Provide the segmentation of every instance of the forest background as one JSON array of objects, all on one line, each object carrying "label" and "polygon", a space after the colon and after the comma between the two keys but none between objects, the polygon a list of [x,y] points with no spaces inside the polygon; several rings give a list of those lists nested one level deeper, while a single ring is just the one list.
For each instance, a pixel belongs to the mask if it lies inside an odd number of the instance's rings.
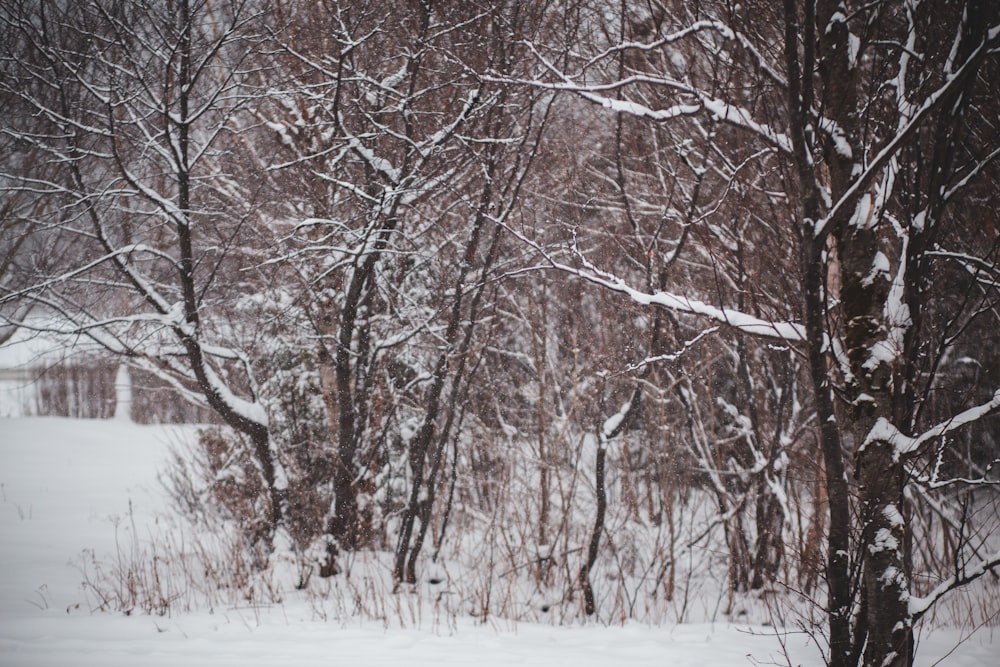
[{"label": "forest background", "polygon": [[[692,604],[713,604],[734,615],[752,600],[782,624],[797,623],[816,637],[831,665],[911,665],[914,627],[950,599],[950,621],[994,622],[999,609],[986,597],[947,595],[978,579],[996,587],[1000,381],[997,220],[1000,8],[988,1],[778,2],[280,2],[221,0],[117,3],[90,2],[22,2],[0,9],[2,246],[0,314],[4,337],[31,332],[85,347],[91,367],[124,368],[156,398],[169,392],[206,411],[197,448],[178,453],[167,480],[182,515],[231,541],[224,566],[204,551],[206,575],[240,595],[269,596],[268,572],[290,566],[303,590],[384,571],[387,591],[405,591],[423,577],[461,579],[455,613],[523,618],[683,620]],[[116,604],[161,609],[155,595]]]}]

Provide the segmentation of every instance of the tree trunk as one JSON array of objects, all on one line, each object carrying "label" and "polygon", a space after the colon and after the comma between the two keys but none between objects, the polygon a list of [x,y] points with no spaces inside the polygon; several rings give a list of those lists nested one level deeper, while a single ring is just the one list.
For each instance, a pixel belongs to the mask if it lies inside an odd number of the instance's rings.
[{"label": "tree trunk", "polygon": [[815,399],[820,443],[823,459],[830,520],[826,550],[827,607],[830,648],[830,667],[850,667],[852,650],[850,621],[852,601],[850,573],[850,497],[839,427],[835,416],[832,392],[824,347],[825,331],[824,321],[825,313],[822,291],[823,266],[811,240],[807,238],[804,244],[805,267],[807,350],[812,387]]},{"label": "tree trunk", "polygon": [[599,439],[595,468],[595,484],[596,506],[594,523],[588,545],[586,561],[582,565],[578,574],[578,581],[584,596],[584,607],[586,615],[593,615],[596,610],[595,598],[590,578],[590,573],[597,559],[601,536],[603,532],[607,503],[605,484],[606,450],[607,440],[602,432]]},{"label": "tree trunk", "polygon": [[886,442],[878,441],[866,444],[856,457],[857,473],[862,501],[863,532],[862,545],[866,552],[862,586],[866,613],[856,631],[856,642],[866,637],[863,664],[872,667],[908,667],[913,661],[913,637],[908,608],[909,589],[908,560],[905,555],[905,524],[903,516],[903,492],[905,472],[893,446]]}]

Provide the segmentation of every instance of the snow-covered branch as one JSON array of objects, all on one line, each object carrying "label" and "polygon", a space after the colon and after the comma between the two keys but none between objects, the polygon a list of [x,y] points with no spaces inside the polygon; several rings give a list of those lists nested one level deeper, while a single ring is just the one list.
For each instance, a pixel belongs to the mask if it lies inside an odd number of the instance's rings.
[{"label": "snow-covered branch", "polygon": [[926,444],[944,436],[953,431],[980,420],[1000,409],[1000,389],[998,389],[990,401],[968,409],[938,424],[918,435],[912,437],[904,434],[884,417],[878,419],[873,426],[862,444],[861,449],[875,442],[885,442],[894,447],[896,459],[916,453]]},{"label": "snow-covered branch", "polygon": [[951,91],[961,85],[966,73],[975,69],[988,45],[984,42],[978,46],[957,71],[947,77],[944,83],[925,97],[919,107],[915,109],[905,122],[867,164],[823,217],[814,224],[813,233],[816,238],[821,238],[829,232],[830,223],[839,219],[847,209],[855,206],[859,197],[870,186],[872,181],[893,158],[913,135],[919,129]]},{"label": "snow-covered branch", "polygon": [[965,586],[1000,567],[1000,549],[982,559],[977,563],[963,567],[960,571],[943,581],[924,597],[910,596],[907,602],[910,616],[913,622],[918,620],[928,612],[934,604],[944,597],[947,593]]},{"label": "snow-covered branch", "polygon": [[640,305],[661,307],[675,312],[695,315],[743,332],[751,335],[794,343],[800,343],[806,341],[806,333],[803,325],[797,322],[765,320],[731,308],[716,306],[682,295],[665,291],[653,292],[645,292],[632,287],[619,277],[601,270],[585,261],[583,268],[569,265],[549,257],[549,263],[551,267],[577,276],[587,281],[627,296],[632,301]]}]

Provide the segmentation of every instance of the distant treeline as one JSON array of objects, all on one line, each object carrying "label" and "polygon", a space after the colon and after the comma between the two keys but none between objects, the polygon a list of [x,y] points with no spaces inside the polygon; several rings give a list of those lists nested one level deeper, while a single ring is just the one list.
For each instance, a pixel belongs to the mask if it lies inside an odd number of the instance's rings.
[{"label": "distant treeline", "polygon": [[[31,383],[34,391],[27,391],[25,414],[43,416],[54,416],[93,419],[111,418],[115,415],[117,400],[115,384],[118,364],[110,360],[91,359],[84,363],[67,363],[44,368]],[[129,372],[132,381],[130,418],[137,423],[216,423],[217,419],[211,411],[186,401],[162,380],[149,373],[133,370]]]}]

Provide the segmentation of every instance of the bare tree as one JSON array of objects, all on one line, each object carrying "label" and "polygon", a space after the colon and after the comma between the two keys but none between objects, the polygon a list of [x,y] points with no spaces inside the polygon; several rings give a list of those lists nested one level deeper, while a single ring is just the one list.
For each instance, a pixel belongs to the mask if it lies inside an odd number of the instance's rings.
[{"label": "bare tree", "polygon": [[[811,1],[684,7],[651,2],[645,9],[615,6],[632,30],[565,64],[540,44],[535,55],[549,70],[546,77],[524,83],[545,89],[571,91],[581,98],[654,125],[674,125],[698,143],[706,175],[721,185],[700,196],[691,190],[666,210],[709,209],[701,224],[717,277],[695,296],[690,285],[643,285],[579,253],[571,263],[552,258],[555,265],[648,306],[699,316],[746,335],[792,345],[807,362],[822,453],[829,514],[826,577],[831,664],[903,665],[912,663],[912,625],[939,596],[998,565],[998,554],[956,556],[956,572],[927,597],[920,598],[911,578],[909,489],[926,456],[947,448],[951,433],[990,416],[1000,405],[996,392],[977,403],[953,404],[947,414],[931,417],[924,407],[942,381],[942,369],[971,322],[994,317],[995,283],[980,278],[995,271],[996,231],[992,210],[976,207],[975,184],[994,172],[998,150],[986,127],[996,127],[998,104],[987,82],[995,63],[1000,33],[996,8],[989,4],[885,3],[853,6]],[[797,289],[769,295],[763,274],[727,270],[715,259],[729,254],[729,237],[715,215],[739,215],[742,208],[757,228],[778,230],[799,259]],[[962,263],[973,277],[960,286],[957,305],[953,284],[941,284],[944,262]],[[960,221],[971,209],[990,222],[972,244]],[[749,249],[763,270],[774,248]],[[962,483],[987,485],[993,482],[985,475]],[[683,164],[688,140],[675,142]]]},{"label": "bare tree", "polygon": [[[45,307],[59,315],[49,333],[70,337],[86,336],[111,353],[170,382],[172,388],[215,411],[223,421],[248,440],[261,480],[270,495],[265,522],[272,533],[282,519],[284,480],[276,452],[271,449],[267,415],[257,400],[255,379],[244,331],[227,314],[235,295],[225,285],[253,247],[240,245],[252,232],[255,194],[226,167],[239,143],[234,120],[250,99],[248,53],[253,45],[254,6],[245,2],[111,3],[95,1],[65,5],[43,1],[4,6],[3,92],[25,110],[2,129],[5,138],[23,148],[5,159],[4,189],[12,197],[44,199],[48,204],[30,215],[29,222],[45,230],[49,244],[72,245],[72,251],[41,275],[1,296],[4,303],[25,302]],[[34,159],[13,163],[26,154]]]},{"label": "bare tree", "polygon": [[[322,575],[336,572],[342,550],[391,549],[396,584],[414,583],[424,546],[469,529],[505,549],[511,573],[529,567],[539,591],[561,585],[570,598],[583,591],[584,613],[601,613],[605,569],[617,564],[621,597],[627,577],[674,596],[675,505],[696,496],[712,506],[704,534],[723,542],[730,593],[768,589],[788,571],[806,590],[825,580],[830,665],[912,663],[914,625],[946,594],[997,568],[1000,556],[986,547],[994,533],[1000,359],[991,345],[999,318],[998,215],[989,204],[998,185],[997,8],[988,0],[715,2],[588,0],[566,4],[507,1],[410,3],[197,1],[56,3],[39,0],[2,8],[0,149],[0,337],[23,325],[74,340],[82,336],[215,412],[238,436],[204,440],[213,467],[245,458],[264,497],[243,502],[270,538],[283,525],[298,549],[321,546]],[[614,523],[655,530],[659,553],[624,556],[626,538]],[[791,520],[799,519],[804,565],[788,559]],[[45,325],[27,315],[32,307],[57,314]],[[820,577],[816,543],[828,539]]]},{"label": "bare tree", "polygon": [[[270,169],[299,196],[300,209],[282,212],[292,229],[290,258],[299,266],[317,341],[320,372],[334,446],[331,507],[327,520],[330,556],[323,571],[333,573],[336,552],[378,544],[378,525],[397,512],[396,581],[414,581],[415,561],[432,520],[447,445],[459,437],[479,329],[487,313],[483,299],[492,287],[503,241],[498,223],[508,219],[540,137],[545,108],[536,106],[537,91],[508,92],[509,87],[481,82],[477,71],[515,67],[509,44],[531,18],[517,3],[415,5],[385,15],[382,6],[332,2],[318,11],[305,6],[286,9],[291,27],[278,37],[290,68],[300,71],[265,116],[282,159]],[[401,478],[406,493],[389,490],[389,478]]]}]

